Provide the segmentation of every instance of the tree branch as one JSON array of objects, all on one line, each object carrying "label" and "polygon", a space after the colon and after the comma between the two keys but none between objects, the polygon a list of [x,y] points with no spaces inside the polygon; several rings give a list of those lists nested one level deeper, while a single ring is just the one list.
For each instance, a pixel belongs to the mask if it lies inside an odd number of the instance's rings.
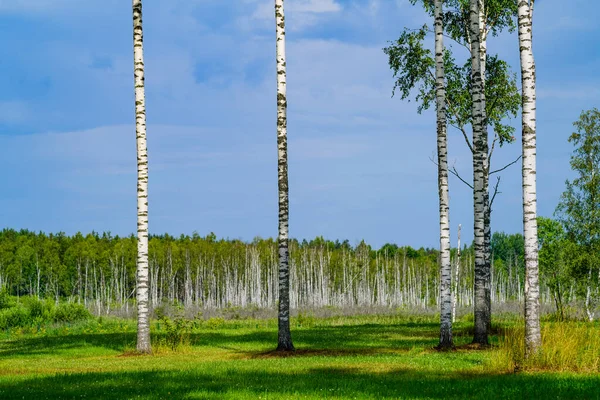
[{"label": "tree branch", "polygon": [[494,188],[494,192],[490,201],[489,207],[490,209],[490,213],[491,213],[494,200],[497,194],[502,193],[498,191],[499,184],[500,182],[501,176],[497,176],[497,181]]},{"label": "tree branch", "polygon": [[455,165],[453,165],[451,170],[450,168],[449,171],[470,188],[473,189],[473,185],[469,183],[461,177],[456,169]]},{"label": "tree branch", "polygon": [[488,154],[488,172],[489,170],[489,166],[491,166],[491,162],[493,153],[495,148],[495,145],[498,139],[498,135],[499,134],[495,133],[493,142],[492,143],[491,148]]},{"label": "tree branch", "polygon": [[519,155],[519,157],[510,163],[499,169],[493,171],[488,174],[491,176],[493,174],[500,172],[519,161],[521,159],[522,155]]},{"label": "tree branch", "polygon": [[[452,169],[448,169],[448,171],[454,175],[464,183],[470,188],[473,189],[473,186],[462,178],[458,173],[456,170],[455,166],[453,166]],[[439,166],[439,164],[435,161],[434,161],[433,157],[429,157],[430,161],[433,163],[437,166]]]},{"label": "tree branch", "polygon": [[[462,43],[456,39],[451,36],[447,35],[448,34],[443,34],[443,36],[451,40],[459,45],[464,47],[470,52],[471,50],[469,45],[465,43]],[[429,33],[434,34],[436,33],[428,28],[425,30]],[[413,31],[417,31],[421,29],[411,29],[405,28],[405,29]]]},{"label": "tree branch", "polygon": [[474,153],[474,150],[465,131],[464,126],[465,125],[460,125],[460,126],[452,124],[449,124],[452,126],[458,129],[462,134],[468,146],[471,153]]}]

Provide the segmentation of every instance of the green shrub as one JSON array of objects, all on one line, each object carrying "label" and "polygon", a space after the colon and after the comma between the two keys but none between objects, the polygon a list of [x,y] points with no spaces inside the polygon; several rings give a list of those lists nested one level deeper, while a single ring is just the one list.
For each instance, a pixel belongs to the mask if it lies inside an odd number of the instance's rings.
[{"label": "green shrub", "polygon": [[220,328],[226,324],[225,319],[221,317],[212,317],[205,321],[205,326],[210,329],[216,329]]},{"label": "green shrub", "polygon": [[189,344],[190,333],[193,322],[184,318],[182,315],[178,315],[173,319],[163,315],[160,320],[164,325],[166,331],[165,344],[173,350],[175,350],[181,346]]},{"label": "green shrub", "polygon": [[21,305],[17,305],[10,308],[0,310],[0,329],[4,329],[16,327],[23,327],[31,324],[31,318],[29,317],[27,309]]},{"label": "green shrub", "polygon": [[53,318],[54,306],[53,302],[49,300],[40,300],[34,297],[24,297],[20,300],[24,307],[28,310],[28,314],[31,320],[37,323],[52,322]]},{"label": "green shrub", "polygon": [[2,287],[0,290],[0,310],[7,309],[15,306],[16,304],[16,298],[12,296],[10,296],[6,287]]},{"label": "green shrub", "polygon": [[54,311],[54,318],[53,318],[55,322],[73,322],[88,319],[93,317],[88,310],[83,305],[75,303],[62,303],[57,306]]}]

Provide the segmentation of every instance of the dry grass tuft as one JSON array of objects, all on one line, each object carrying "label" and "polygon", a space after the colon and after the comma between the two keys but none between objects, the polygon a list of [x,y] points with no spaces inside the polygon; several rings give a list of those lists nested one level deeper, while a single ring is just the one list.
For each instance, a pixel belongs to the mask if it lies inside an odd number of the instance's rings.
[{"label": "dry grass tuft", "polygon": [[600,372],[600,329],[597,325],[584,322],[555,322],[542,325],[542,350],[537,354],[527,359],[524,358],[524,329],[521,323],[519,327],[506,328],[504,337],[500,338],[499,348],[492,356],[490,360],[492,368],[506,372],[517,372],[523,370],[534,370],[565,371],[595,373]]}]

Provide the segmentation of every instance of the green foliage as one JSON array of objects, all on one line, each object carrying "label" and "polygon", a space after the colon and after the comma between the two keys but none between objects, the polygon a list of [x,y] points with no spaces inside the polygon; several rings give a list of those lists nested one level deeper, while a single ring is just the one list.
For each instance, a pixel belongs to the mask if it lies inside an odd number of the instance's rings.
[{"label": "green foliage", "polygon": [[16,303],[16,298],[10,295],[6,286],[4,286],[0,288],[0,310],[1,310],[9,308],[14,307]]},{"label": "green foliage", "polygon": [[92,317],[89,311],[81,304],[69,303],[61,303],[56,307],[52,301],[46,300],[40,300],[34,297],[26,296],[17,300],[11,297],[10,306],[0,309],[0,330],[12,328],[21,328],[31,326],[35,326],[46,325],[55,322],[60,323],[82,321]]},{"label": "green foliage", "polygon": [[21,305],[22,304],[18,304],[13,307],[4,309],[0,311],[0,328],[2,330],[14,327],[22,327],[31,324],[32,320],[31,320],[26,308]]},{"label": "green foliage", "polygon": [[[16,298],[9,295],[31,296],[54,300],[61,299],[99,300],[105,304],[121,304],[135,289],[137,239],[133,236],[120,237],[105,233],[76,234],[71,236],[5,229],[0,232],[0,262],[3,281],[9,282],[4,291],[0,291],[0,308],[4,301],[8,307],[14,305]],[[165,234],[149,236],[149,255],[151,268],[158,268],[165,278],[159,285],[158,292],[167,297],[172,281],[175,300],[183,301],[186,267],[191,264],[190,275],[191,282],[204,282],[199,288],[199,303],[210,296],[212,288],[202,274],[207,273],[214,279],[216,287],[222,288],[229,276],[238,276],[241,280],[248,272],[246,265],[248,255],[257,252],[261,273],[264,277],[273,264],[273,255],[277,255],[277,242],[271,238],[256,238],[250,243],[234,240],[217,239],[212,233],[203,238],[197,234],[174,236]],[[410,258],[423,276],[423,285],[430,284],[436,276],[437,250],[428,248],[415,249],[390,243],[378,250],[363,241],[351,245],[348,240],[328,240],[322,237],[317,237],[311,240],[290,240],[290,257],[296,265],[302,265],[304,256],[313,256],[320,250],[327,251],[332,286],[341,287],[344,273],[354,277],[366,271],[368,280],[377,270],[377,263],[390,265],[395,260],[402,262],[403,257]]]},{"label": "green foliage", "polygon": [[557,211],[568,235],[578,244],[583,246],[590,250],[597,248],[600,243],[600,111],[594,109],[582,112],[579,120],[573,123],[577,130],[567,140],[575,146],[570,162],[571,168],[577,175],[576,179],[566,181],[566,189],[561,198]]},{"label": "green foliage", "polygon": [[[398,89],[401,93],[401,98],[406,99],[416,90],[415,99],[419,103],[418,110],[419,114],[435,103],[435,61],[431,50],[425,46],[424,41],[431,29],[425,25],[417,30],[405,29],[398,39],[382,50],[388,57],[388,63],[395,79],[392,95]],[[508,117],[516,117],[521,104],[521,96],[516,83],[516,74],[511,73],[507,63],[499,59],[497,55],[489,55],[486,62],[485,87],[487,122],[494,130],[496,137],[500,144],[514,141],[514,127],[502,122]],[[463,64],[457,63],[451,47],[447,47],[444,54],[444,63],[446,82],[446,94],[448,106],[448,123],[456,127],[465,133],[466,126],[472,124],[471,68],[470,53]],[[467,44],[469,1],[455,0],[445,4],[448,10],[445,14],[445,29],[454,40],[463,45]],[[495,35],[504,28],[514,29],[514,17],[516,13],[516,4],[507,0],[497,0],[486,3],[488,29]],[[433,16],[433,2],[426,0],[421,2],[427,11]],[[410,0],[414,5],[418,0]]]},{"label": "green foliage", "polygon": [[581,113],[579,120],[574,123],[576,130],[567,140],[575,146],[570,162],[571,167],[577,177],[566,181],[566,188],[561,197],[556,213],[563,225],[566,237],[576,245],[570,256],[570,270],[573,277],[577,279],[579,292],[583,292],[587,286],[597,286],[600,260],[600,111],[595,108]]},{"label": "green foliage", "polygon": [[212,317],[210,318],[204,322],[203,326],[207,327],[209,329],[218,329],[224,326],[226,323],[225,319],[221,317]]},{"label": "green foliage", "polygon": [[83,305],[75,303],[62,303],[57,306],[54,312],[54,320],[57,322],[75,322],[75,321],[88,319],[93,317],[90,313]]},{"label": "green foliage", "polygon": [[565,305],[569,301],[568,296],[570,285],[573,281],[569,264],[577,253],[577,245],[568,239],[560,222],[549,218],[538,217],[538,238],[540,247],[538,256],[540,272],[544,281],[551,291],[556,307],[556,320],[564,320],[568,317]]},{"label": "green foliage", "polygon": [[163,339],[165,344],[172,350],[176,350],[182,346],[189,344],[190,334],[192,328],[193,322],[186,319],[183,315],[179,314],[172,319],[165,315],[161,316],[160,321],[166,333]]}]

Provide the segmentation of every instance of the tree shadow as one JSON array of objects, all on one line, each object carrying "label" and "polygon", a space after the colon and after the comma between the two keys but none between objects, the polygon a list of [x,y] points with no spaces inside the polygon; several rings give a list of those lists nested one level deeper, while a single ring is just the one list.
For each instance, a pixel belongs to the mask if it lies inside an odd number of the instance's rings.
[{"label": "tree shadow", "polygon": [[99,347],[119,352],[124,350],[128,346],[135,343],[136,333],[100,333],[78,334],[72,334],[61,336],[46,336],[22,338],[0,342],[0,359],[10,358],[17,356],[48,355],[60,353],[67,350],[89,347]]},{"label": "tree shadow", "polygon": [[77,398],[101,399],[108,398],[143,398],[147,399],[180,398],[225,399],[266,397],[271,398],[377,398],[450,399],[537,399],[548,397],[566,399],[591,399],[600,397],[600,377],[550,374],[540,375],[523,374],[491,375],[468,373],[445,374],[432,372],[425,373],[406,369],[395,369],[381,373],[365,372],[358,368],[314,368],[298,372],[298,367],[287,369],[289,360],[280,360],[279,370],[266,372],[263,367],[250,370],[248,365],[242,365],[237,368],[216,366],[208,370],[200,368],[182,370],[63,374],[47,377],[35,377],[13,381],[7,380],[0,381],[0,399]]},{"label": "tree shadow", "polygon": [[[365,324],[345,326],[326,326],[304,327],[293,330],[292,335],[300,354],[308,354],[301,351],[333,352],[340,355],[397,353],[417,347],[432,348],[437,344],[438,339],[437,324],[433,323],[379,324]],[[98,347],[113,351],[121,352],[135,346],[136,336],[134,332],[124,332],[122,333],[100,333],[70,334],[62,336],[46,336],[22,338],[0,342],[0,359],[21,356],[44,355],[55,355],[65,351],[88,347]],[[192,332],[189,336],[191,345],[197,347],[206,347],[219,348],[250,357],[259,357],[272,349],[277,343],[277,330],[267,331],[264,327],[253,331],[224,328],[215,330],[207,329]],[[164,338],[167,333],[159,331],[151,333],[153,342]]]}]

